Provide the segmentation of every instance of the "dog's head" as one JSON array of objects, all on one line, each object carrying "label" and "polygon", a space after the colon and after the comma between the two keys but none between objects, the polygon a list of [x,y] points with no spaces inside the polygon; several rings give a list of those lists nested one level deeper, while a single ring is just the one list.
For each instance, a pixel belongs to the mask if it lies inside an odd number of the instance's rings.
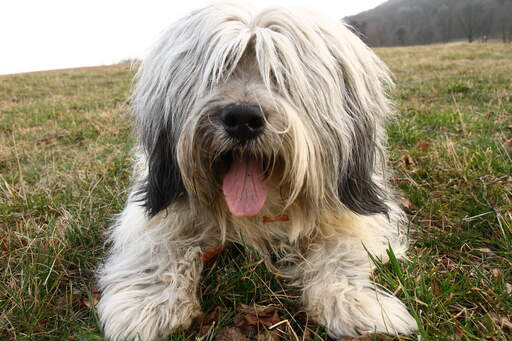
[{"label": "dog's head", "polygon": [[177,22],[163,35],[143,62],[138,74],[132,100],[147,161],[147,175],[141,186],[142,199],[149,215],[154,215],[177,200],[191,200],[206,207],[225,200],[231,212],[239,216],[255,215],[265,203],[268,185],[278,186],[285,206],[298,202],[315,209],[349,209],[359,214],[386,213],[385,192],[381,187],[383,120],[390,108],[384,89],[390,83],[387,69],[371,50],[340,22],[306,13],[300,10],[272,9],[253,15],[251,10],[232,4],[221,4],[200,10]]}]

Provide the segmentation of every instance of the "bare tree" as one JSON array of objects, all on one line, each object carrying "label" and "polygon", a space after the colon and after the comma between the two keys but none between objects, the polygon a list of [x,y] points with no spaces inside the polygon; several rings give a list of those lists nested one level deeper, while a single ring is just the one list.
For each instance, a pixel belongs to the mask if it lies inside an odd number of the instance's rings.
[{"label": "bare tree", "polygon": [[405,45],[405,43],[406,39],[407,31],[403,26],[397,29],[395,33],[399,42],[401,45]]},{"label": "bare tree", "polygon": [[453,15],[451,9],[444,3],[439,9],[436,22],[440,30],[440,37],[442,42],[446,43],[452,39],[452,21]]},{"label": "bare tree", "polygon": [[368,37],[372,37],[372,39],[368,39],[368,42],[372,45],[381,46],[387,44],[389,44],[386,34],[387,30],[386,29],[386,24],[383,19],[378,19],[373,22],[372,21],[372,26],[368,28]]},{"label": "bare tree", "polygon": [[479,32],[482,42],[487,42],[488,39],[492,31],[493,21],[493,12],[490,10],[488,10],[484,13],[482,13],[480,19]]},{"label": "bare tree", "polygon": [[352,17],[359,32],[364,34],[364,38],[370,45],[392,45],[425,44],[433,42],[446,42],[457,39],[465,39],[470,42],[474,41],[500,38],[504,42],[512,42],[512,0],[389,0],[373,10],[367,11]]},{"label": "bare tree", "polygon": [[469,43],[473,42],[478,30],[479,24],[479,19],[482,9],[481,3],[474,1],[465,1],[464,5],[458,9],[458,15],[457,17],[460,24]]},{"label": "bare tree", "polygon": [[432,27],[427,23],[423,23],[425,24],[421,25],[416,34],[416,41],[418,41],[422,44],[431,44],[433,39],[433,32]]},{"label": "bare tree", "polygon": [[350,26],[351,30],[355,33],[364,41],[366,41],[366,37],[367,35],[366,31],[367,27],[367,22],[365,21],[349,20],[348,23]]},{"label": "bare tree", "polygon": [[500,7],[500,14],[498,20],[502,39],[503,43],[510,43],[512,40],[512,0],[498,0],[498,2],[501,6]]}]

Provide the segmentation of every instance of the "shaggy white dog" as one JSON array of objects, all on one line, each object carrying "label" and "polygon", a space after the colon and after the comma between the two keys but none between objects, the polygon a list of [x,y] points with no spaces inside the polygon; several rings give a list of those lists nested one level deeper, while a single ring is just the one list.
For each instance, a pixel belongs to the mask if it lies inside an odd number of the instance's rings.
[{"label": "shaggy white dog", "polygon": [[340,22],[296,9],[271,9],[258,13],[237,4],[218,4],[195,12],[175,23],[159,40],[141,65],[131,101],[140,137],[133,187],[125,208],[110,231],[111,252],[99,273],[99,283],[103,292],[98,308],[105,335],[111,340],[154,340],[165,336],[176,327],[187,327],[200,311],[197,289],[202,268],[201,253],[230,241],[253,246],[265,258],[270,269],[279,271],[291,284],[301,288],[305,308],[313,319],[324,325],[332,336],[357,335],[367,332],[411,334],[418,327],[402,302],[373,283],[370,278],[373,267],[367,251],[384,261],[388,258],[386,249],[391,247],[398,258],[404,257],[407,247],[403,229],[404,216],[396,203],[386,180],[384,119],[391,109],[385,91],[391,84],[387,69],[374,53]]}]

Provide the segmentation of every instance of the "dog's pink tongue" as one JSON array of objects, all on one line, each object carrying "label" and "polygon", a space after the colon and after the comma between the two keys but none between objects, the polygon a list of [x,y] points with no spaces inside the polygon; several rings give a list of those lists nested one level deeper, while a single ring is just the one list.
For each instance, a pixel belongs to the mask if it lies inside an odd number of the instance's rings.
[{"label": "dog's pink tongue", "polygon": [[223,183],[223,192],[229,209],[233,215],[242,217],[253,216],[259,212],[265,203],[267,192],[262,165],[255,160],[246,160],[242,158],[236,158],[232,163],[228,173],[224,176]]}]

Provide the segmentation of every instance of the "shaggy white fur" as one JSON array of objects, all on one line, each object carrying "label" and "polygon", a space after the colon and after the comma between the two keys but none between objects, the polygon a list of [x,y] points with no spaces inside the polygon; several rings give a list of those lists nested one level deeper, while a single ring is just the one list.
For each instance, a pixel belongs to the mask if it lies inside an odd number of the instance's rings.
[{"label": "shaggy white fur", "polygon": [[[373,283],[370,278],[373,267],[367,251],[387,262],[387,250],[390,246],[399,260],[405,256],[407,245],[404,229],[405,219],[387,183],[384,120],[391,110],[385,91],[392,85],[386,67],[355,35],[340,22],[297,9],[271,9],[258,13],[241,5],[224,3],[197,11],[175,23],[158,41],[138,72],[132,102],[140,137],[133,188],[125,208],[110,231],[110,253],[99,271],[99,285],[103,292],[98,308],[105,335],[111,340],[157,340],[177,327],[187,327],[200,311],[197,289],[202,268],[201,252],[228,242],[245,243],[255,248],[267,262],[269,269],[279,271],[293,285],[302,287],[304,304],[311,317],[326,327],[332,336],[354,336],[367,332],[410,334],[417,330],[416,323],[402,302]],[[222,194],[223,179],[235,160],[247,160],[262,166],[268,193],[263,207],[251,217],[238,217],[231,213]],[[221,113],[233,103],[259,108],[265,129],[255,138],[241,142],[226,132]],[[287,221],[264,223],[264,217],[289,216]]]}]

